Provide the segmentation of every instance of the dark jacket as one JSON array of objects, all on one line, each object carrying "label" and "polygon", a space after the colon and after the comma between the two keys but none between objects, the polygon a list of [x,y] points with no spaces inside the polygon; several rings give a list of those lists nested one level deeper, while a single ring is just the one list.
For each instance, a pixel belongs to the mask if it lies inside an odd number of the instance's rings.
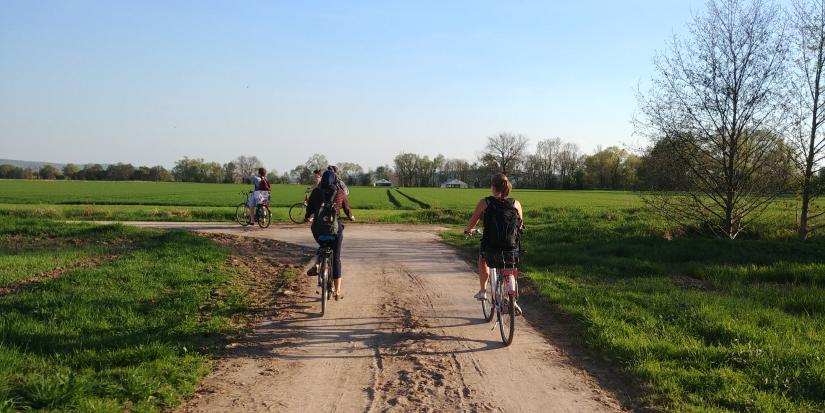
[{"label": "dark jacket", "polygon": [[[340,209],[343,208],[347,217],[352,216],[352,211],[349,204],[348,198],[344,190],[337,187],[337,177],[330,170],[323,174],[321,182],[317,187],[313,188],[307,203],[305,216],[305,220],[309,219],[314,213],[318,211],[321,206],[324,202],[332,202],[334,207],[335,213],[340,216]],[[333,190],[335,193],[335,200],[330,200]]]}]

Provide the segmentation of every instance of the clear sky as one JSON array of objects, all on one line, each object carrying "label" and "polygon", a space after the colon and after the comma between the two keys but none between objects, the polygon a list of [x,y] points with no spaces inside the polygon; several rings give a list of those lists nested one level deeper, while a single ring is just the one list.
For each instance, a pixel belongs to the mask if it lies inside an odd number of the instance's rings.
[{"label": "clear sky", "polygon": [[0,0],[0,158],[61,162],[129,162],[142,165],[167,165],[185,156],[224,162],[242,154],[259,156],[270,169],[289,170],[317,151],[334,162],[351,161],[369,167],[390,162],[401,151],[474,159],[488,135],[503,131],[526,134],[534,145],[540,138],[557,137],[577,143],[588,153],[598,145],[638,144],[630,120],[636,109],[635,89],[651,77],[653,55],[705,5],[700,0],[458,1],[213,2],[209,1],[56,1]]}]

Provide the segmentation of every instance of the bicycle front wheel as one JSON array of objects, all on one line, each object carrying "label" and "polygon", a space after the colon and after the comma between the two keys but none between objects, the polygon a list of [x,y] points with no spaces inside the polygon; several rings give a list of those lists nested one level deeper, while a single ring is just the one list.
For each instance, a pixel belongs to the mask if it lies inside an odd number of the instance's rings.
[{"label": "bicycle front wheel", "polygon": [[266,206],[262,206],[261,209],[261,216],[259,217],[258,224],[261,228],[268,228],[271,224],[271,210]]},{"label": "bicycle front wheel", "polygon": [[240,203],[236,208],[236,220],[240,225],[245,226],[249,225],[250,220],[247,208],[245,203]]},{"label": "bicycle front wheel", "polygon": [[289,212],[289,217],[292,222],[296,224],[300,224],[303,223],[306,210],[304,203],[296,203],[290,207]]},{"label": "bicycle front wheel", "polygon": [[515,329],[515,296],[508,296],[504,282],[499,283],[501,302],[499,306],[500,311],[498,311],[499,327],[502,340],[505,346],[509,346],[512,342]]}]

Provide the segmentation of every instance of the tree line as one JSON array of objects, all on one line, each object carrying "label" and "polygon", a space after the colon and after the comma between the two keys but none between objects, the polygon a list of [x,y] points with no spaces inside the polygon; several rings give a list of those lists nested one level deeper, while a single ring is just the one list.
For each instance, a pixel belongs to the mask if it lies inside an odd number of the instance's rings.
[{"label": "tree line", "polygon": [[[487,144],[479,158],[471,161],[458,158],[447,158],[441,154],[433,156],[404,152],[397,155],[392,163],[372,169],[365,169],[355,162],[334,162],[346,184],[368,186],[379,180],[388,180],[399,186],[436,187],[451,179],[457,179],[473,187],[487,187],[491,175],[500,172],[508,174],[519,187],[537,189],[594,189],[633,190],[650,188],[667,189],[679,189],[680,175],[663,170],[660,152],[652,151],[640,156],[618,146],[600,147],[592,154],[583,154],[576,144],[556,138],[539,140],[533,153],[527,151],[529,140],[522,135],[503,132],[487,138]],[[120,163],[103,166],[99,164],[78,165],[68,164],[61,169],[48,165],[36,170],[8,165],[0,165],[0,179],[58,179],[75,180],[234,183],[243,182],[265,164],[254,156],[240,156],[230,162],[222,163],[187,157],[176,161],[173,168],[137,166],[127,163]],[[314,170],[325,170],[331,163],[323,154],[314,154],[303,163],[281,174],[273,170],[266,175],[270,183],[288,183],[311,184]]]},{"label": "tree line", "polygon": [[[88,164],[82,166],[70,163],[65,165],[60,169],[52,165],[46,165],[37,170],[29,168],[23,168],[8,164],[0,165],[0,179],[51,179],[74,180],[113,181],[191,182],[204,183],[241,183],[249,176],[257,173],[257,169],[264,164],[255,156],[240,156],[232,161],[223,164],[216,162],[185,157],[175,162],[175,166],[170,170],[162,166],[137,166],[127,163],[118,163],[105,166],[98,164]],[[289,182],[289,179],[278,175],[274,171],[267,176],[273,183]]]},{"label": "tree line", "polygon": [[[441,154],[433,156],[408,152],[402,152],[394,157],[392,164],[366,170],[358,164],[347,162],[335,163],[341,177],[350,185],[369,185],[380,179],[390,180],[394,185],[405,187],[437,187],[452,179],[460,180],[470,187],[488,187],[491,175],[503,171],[521,188],[550,189],[638,189],[643,182],[639,171],[643,164],[643,159],[619,147],[598,148],[595,153],[588,155],[582,153],[577,145],[557,138],[538,141],[536,153],[527,153],[528,138],[504,132],[487,138],[487,145],[479,158],[471,161],[459,158],[448,158]],[[311,183],[313,170],[324,170],[330,163],[325,156],[316,153],[303,164],[297,166],[282,177],[282,182]]]},{"label": "tree line", "polygon": [[36,170],[29,168],[23,168],[8,164],[0,165],[0,179],[41,179],[52,180],[56,179],[77,180],[97,180],[120,181],[136,180],[143,181],[174,181],[175,177],[170,171],[161,166],[148,167],[144,166],[136,167],[130,164],[112,164],[105,167],[99,164],[90,164],[82,166],[70,163],[65,165],[60,169],[52,165],[46,165]]}]

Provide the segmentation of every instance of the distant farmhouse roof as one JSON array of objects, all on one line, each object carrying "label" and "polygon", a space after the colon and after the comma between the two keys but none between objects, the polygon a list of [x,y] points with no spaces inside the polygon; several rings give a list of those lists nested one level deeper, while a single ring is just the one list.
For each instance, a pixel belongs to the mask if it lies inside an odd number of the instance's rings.
[{"label": "distant farmhouse roof", "polygon": [[373,184],[374,188],[376,186],[392,186],[392,182],[386,179],[382,179],[375,181]]},{"label": "distant farmhouse roof", "polygon": [[457,179],[451,179],[441,185],[442,188],[468,188],[468,185],[464,182]]}]

